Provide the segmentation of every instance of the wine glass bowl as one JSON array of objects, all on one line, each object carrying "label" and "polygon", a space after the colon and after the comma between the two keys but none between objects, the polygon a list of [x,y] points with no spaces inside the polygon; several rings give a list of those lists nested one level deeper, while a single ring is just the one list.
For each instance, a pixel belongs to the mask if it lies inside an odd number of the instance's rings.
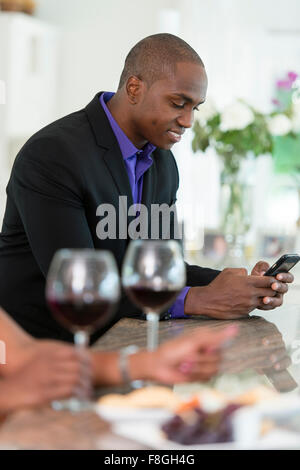
[{"label": "wine glass bowl", "polygon": [[95,330],[107,324],[113,313],[120,296],[119,278],[114,260],[109,252],[90,250],[61,250],[57,252],[53,259],[48,275],[46,287],[46,295],[49,306],[56,320],[75,334],[79,331],[85,331],[90,334]]},{"label": "wine glass bowl", "polygon": [[147,316],[148,323],[148,349],[155,349],[157,345],[157,323],[161,312],[165,310],[173,303],[186,282],[186,272],[181,250],[179,243],[173,240],[135,240],[130,243],[124,261],[122,272],[122,283],[125,290],[132,302],[142,309]]},{"label": "wine glass bowl", "polygon": [[[85,249],[81,250],[62,249],[56,253],[52,261],[47,278],[46,287],[46,299],[55,319],[63,326],[74,334],[74,341],[77,348],[88,347],[90,334],[97,329],[108,323],[114,312],[120,296],[120,284],[118,270],[112,254],[107,251]],[[75,398],[62,402],[53,402],[54,409],[68,409],[74,411],[79,411],[88,407],[86,404]]]}]

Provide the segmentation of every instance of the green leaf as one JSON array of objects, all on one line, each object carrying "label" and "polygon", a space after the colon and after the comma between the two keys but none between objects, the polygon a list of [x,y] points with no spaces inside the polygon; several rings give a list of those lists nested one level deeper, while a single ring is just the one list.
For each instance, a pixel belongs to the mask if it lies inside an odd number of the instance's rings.
[{"label": "green leaf", "polygon": [[273,137],[273,141],[274,145],[273,152],[275,171],[279,173],[287,173],[300,172],[300,134],[292,136],[291,135],[283,136],[277,136]]}]

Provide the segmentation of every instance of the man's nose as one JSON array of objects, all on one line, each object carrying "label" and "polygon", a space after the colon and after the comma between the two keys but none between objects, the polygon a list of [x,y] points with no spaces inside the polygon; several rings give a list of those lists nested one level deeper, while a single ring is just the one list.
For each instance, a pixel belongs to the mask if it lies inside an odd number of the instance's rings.
[{"label": "man's nose", "polygon": [[187,111],[185,112],[179,116],[177,120],[179,125],[182,127],[187,128],[191,128],[193,124],[194,120],[194,112],[192,111]]}]

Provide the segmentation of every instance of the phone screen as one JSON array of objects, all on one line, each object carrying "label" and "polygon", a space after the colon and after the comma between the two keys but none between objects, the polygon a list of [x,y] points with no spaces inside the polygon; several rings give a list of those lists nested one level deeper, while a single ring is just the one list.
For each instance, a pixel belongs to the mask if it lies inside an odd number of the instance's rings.
[{"label": "phone screen", "polygon": [[288,272],[296,265],[300,258],[298,255],[285,255],[275,262],[273,266],[272,265],[265,274],[265,275],[270,276],[275,276],[280,273],[286,273]]}]

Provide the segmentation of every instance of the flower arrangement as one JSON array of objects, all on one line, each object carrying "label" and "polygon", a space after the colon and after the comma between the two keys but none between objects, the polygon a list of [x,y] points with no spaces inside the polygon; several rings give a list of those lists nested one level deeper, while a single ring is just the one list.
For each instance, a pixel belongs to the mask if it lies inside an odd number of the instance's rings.
[{"label": "flower arrangement", "polygon": [[289,72],[286,77],[276,82],[276,95],[272,102],[274,109],[269,113],[263,113],[257,110],[242,100],[237,100],[220,111],[215,106],[209,98],[200,108],[193,129],[194,135],[192,143],[193,152],[200,150],[204,152],[208,147],[213,148],[220,157],[223,163],[223,170],[221,176],[221,227],[228,244],[227,265],[233,265],[238,252],[240,257],[243,250],[243,239],[251,224],[251,189],[241,177],[244,173],[240,171],[242,161],[250,155],[257,157],[264,154],[273,154],[276,171],[298,174],[300,187],[300,81],[296,72]]},{"label": "flower arrangement", "polygon": [[275,171],[282,173],[287,173],[299,179],[300,173],[300,80],[295,72],[289,72],[284,78],[277,81],[275,98],[273,98],[272,102],[275,109],[271,114],[270,123],[270,129],[273,135],[273,152]]},{"label": "flower arrangement", "polygon": [[[208,99],[200,108],[193,128],[194,136],[192,143],[192,148],[194,152],[199,150],[204,151],[209,147],[213,147],[221,157],[224,164],[224,172],[233,174],[238,171],[242,160],[251,152],[255,156],[266,154],[282,155],[282,144],[287,145],[287,140],[283,141],[281,137],[288,138],[290,148],[300,137],[300,81],[296,72],[288,72],[287,76],[276,82],[276,96],[273,101],[274,110],[268,114],[263,114],[242,100],[238,100],[225,107],[222,111],[218,111],[212,101]],[[287,160],[279,159],[282,167],[287,167]],[[293,157],[293,163],[298,165],[300,171],[300,164],[299,151],[297,163]],[[291,154],[290,149],[283,149],[285,154]],[[274,158],[277,163],[277,170],[279,163],[278,158]]]},{"label": "flower arrangement", "polygon": [[220,113],[211,100],[207,100],[201,107],[193,128],[194,134],[192,145],[194,153],[198,150],[204,151],[209,147],[214,148],[223,161],[223,170],[221,176],[221,213],[220,227],[225,235],[228,246],[228,252],[225,257],[228,265],[234,266],[234,260],[239,252],[241,258],[243,250],[241,246],[242,238],[250,228],[251,209],[249,207],[251,197],[249,193],[250,189],[245,182],[239,172],[242,161],[251,153],[257,156],[272,151],[272,137],[269,130],[267,117],[262,114],[242,100],[238,100],[225,108]]},{"label": "flower arrangement", "polygon": [[200,150],[204,152],[208,147],[214,148],[223,161],[225,173],[232,174],[238,172],[242,160],[251,152],[256,156],[272,152],[273,140],[268,125],[268,120],[266,116],[255,109],[244,101],[238,100],[224,108],[220,113],[210,99],[201,106],[193,128],[194,136],[192,143],[192,148],[194,152]]}]

